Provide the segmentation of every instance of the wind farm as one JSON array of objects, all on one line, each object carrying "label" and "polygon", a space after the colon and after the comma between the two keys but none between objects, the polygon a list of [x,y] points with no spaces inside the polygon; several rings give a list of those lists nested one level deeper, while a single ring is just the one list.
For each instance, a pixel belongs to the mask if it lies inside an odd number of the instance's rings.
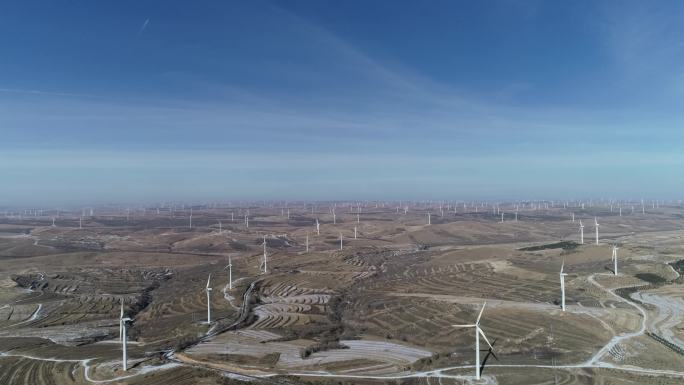
[{"label": "wind farm", "polygon": [[[210,383],[355,384],[359,383],[534,384],[556,379],[565,383],[633,381],[645,384],[680,383],[684,378],[681,366],[684,350],[681,273],[684,268],[681,243],[684,207],[681,202],[661,202],[658,208],[619,216],[605,201],[588,201],[440,202],[261,202],[161,205],[131,209],[96,207],[96,214],[81,220],[80,210],[25,209],[7,212],[0,220],[1,285],[0,290],[0,380],[15,385],[30,377],[34,383],[83,384],[98,382],[127,383]],[[580,220],[601,221],[600,243],[583,245],[569,210]],[[220,220],[249,211],[250,224]],[[501,221],[502,210],[518,211],[518,221]],[[345,213],[344,206],[363,207],[364,220],[359,222],[356,209]],[[426,221],[441,205],[448,209]]]},{"label": "wind farm", "polygon": [[684,381],[684,105],[684,1],[447,1],[279,0],[188,2],[180,1],[56,1],[6,2],[0,17],[0,385],[683,385]]}]

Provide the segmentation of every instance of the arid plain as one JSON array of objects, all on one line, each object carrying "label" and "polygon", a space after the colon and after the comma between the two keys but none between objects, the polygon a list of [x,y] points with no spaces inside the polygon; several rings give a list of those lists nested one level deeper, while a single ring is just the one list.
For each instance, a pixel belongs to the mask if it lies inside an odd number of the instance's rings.
[{"label": "arid plain", "polygon": [[[379,202],[259,203],[125,207],[10,212],[0,218],[0,383],[5,384],[426,384],[680,384],[684,382],[684,244],[684,206],[676,203],[645,204],[638,202],[543,202],[500,203],[426,202]],[[474,323],[485,301],[480,325],[488,340],[480,339],[481,380],[475,380],[475,329],[452,326]],[[122,301],[125,315],[132,319],[127,329],[129,368],[123,372],[119,322]],[[563,264],[566,310],[562,312],[559,274]],[[618,275],[611,260],[613,245],[618,247]],[[207,323],[207,292],[211,303],[211,323]],[[599,245],[595,241],[595,219],[599,224]],[[584,245],[580,238],[580,219],[584,226]]]}]

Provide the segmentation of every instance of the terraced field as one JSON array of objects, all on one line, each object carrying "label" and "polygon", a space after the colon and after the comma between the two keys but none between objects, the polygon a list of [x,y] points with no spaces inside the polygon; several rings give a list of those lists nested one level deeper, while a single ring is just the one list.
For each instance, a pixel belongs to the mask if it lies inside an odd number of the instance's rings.
[{"label": "terraced field", "polygon": [[[84,229],[78,229],[78,215],[62,212],[55,228],[47,218],[24,220],[12,217],[0,220],[0,383],[70,384],[113,383],[140,384],[228,384],[232,383],[323,384],[452,384],[473,383],[474,341],[472,329],[455,328],[451,325],[473,323],[483,302],[488,301],[480,325],[493,345],[496,359],[485,349],[480,356],[486,360],[483,383],[515,384],[570,383],[676,383],[684,377],[677,367],[682,356],[674,348],[682,338],[679,273],[667,263],[682,259],[683,219],[668,214],[684,213],[678,206],[642,217],[617,217],[604,208],[575,209],[576,216],[587,220],[600,215],[603,244],[559,248],[546,246],[577,240],[577,230],[566,209],[557,208],[520,210],[519,222],[503,222],[485,205],[487,213],[460,209],[432,216],[432,225],[426,225],[426,211],[440,212],[430,203],[414,204],[407,212],[379,202],[377,206],[337,205],[335,223],[331,214],[335,204],[289,206],[290,218],[284,206],[193,207],[193,228],[189,226],[189,208],[132,211],[102,210],[100,215],[86,218]],[[133,319],[127,331],[130,371],[122,372],[118,319],[122,301],[125,315]],[[620,243],[620,276],[611,275],[610,243]],[[559,270],[564,262],[567,312],[560,311]],[[207,324],[206,280],[210,273],[212,324]],[[264,237],[268,259],[268,273],[261,272]],[[228,257],[232,263],[233,288],[229,287]],[[339,250],[339,232],[344,235],[344,248]],[[321,226],[319,236],[315,225],[317,217]],[[249,215],[249,228],[242,219]]]}]

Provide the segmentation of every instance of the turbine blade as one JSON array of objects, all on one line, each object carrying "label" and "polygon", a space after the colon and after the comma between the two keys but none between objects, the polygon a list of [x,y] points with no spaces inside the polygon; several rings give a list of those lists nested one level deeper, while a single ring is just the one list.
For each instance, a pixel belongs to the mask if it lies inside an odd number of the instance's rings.
[{"label": "turbine blade", "polygon": [[564,260],[563,260],[560,271],[560,274],[563,274],[564,266]]},{"label": "turbine blade", "polygon": [[209,288],[211,276],[211,274],[209,274],[208,280],[206,286],[206,288]]},{"label": "turbine blade", "polygon": [[476,325],[479,325],[481,317],[483,313],[484,309],[486,305],[486,301],[485,301],[482,306],[481,311],[480,311],[476,321]]},{"label": "turbine blade", "polygon": [[493,347],[491,343],[488,340],[481,328],[477,327],[477,329],[480,334],[484,339],[487,343],[489,345],[490,349],[493,349]]},{"label": "turbine blade", "polygon": [[478,325],[472,324],[468,324],[464,325],[452,325],[452,327],[475,327]]}]

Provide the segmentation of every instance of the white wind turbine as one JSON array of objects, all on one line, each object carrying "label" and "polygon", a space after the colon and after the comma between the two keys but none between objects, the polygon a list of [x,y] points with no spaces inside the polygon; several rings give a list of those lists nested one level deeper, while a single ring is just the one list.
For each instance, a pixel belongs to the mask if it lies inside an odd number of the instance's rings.
[{"label": "white wind turbine", "polygon": [[564,312],[566,308],[565,303],[565,290],[564,277],[568,275],[564,272],[564,260],[563,262],[560,271],[559,275],[560,279],[561,293],[561,307]]},{"label": "white wind turbine", "polygon": [[232,290],[232,260],[230,255],[229,258],[229,264],[225,267],[229,269],[229,290]]},{"label": "white wind turbine", "polygon": [[597,221],[597,217],[595,217],[595,241],[597,246],[599,243],[599,225]]},{"label": "white wind turbine", "polygon": [[618,275],[617,262],[617,258],[618,258],[617,254],[617,250],[620,249],[615,245],[613,245],[612,252],[612,260],[614,264],[614,275]]},{"label": "white wind turbine", "polygon": [[120,317],[121,343],[122,341],[122,365],[123,371],[127,371],[127,323],[133,320],[128,317],[123,317],[123,301],[122,303],[122,309]]},{"label": "white wind turbine", "polygon": [[321,236],[320,235],[320,224],[318,218],[316,218],[316,225],[317,235]]},{"label": "white wind turbine", "polygon": [[581,220],[581,219],[579,220],[580,226],[580,244],[584,244],[584,226]]},{"label": "white wind turbine", "polygon": [[219,227],[219,234],[223,233],[222,232],[222,223],[219,219],[218,221]]},{"label": "white wind turbine", "polygon": [[427,221],[428,223],[426,224],[430,225],[431,223],[431,213],[429,212],[427,212]]},{"label": "white wind turbine", "polygon": [[357,228],[355,225],[354,230],[354,239],[357,239]]},{"label": "white wind turbine", "polygon": [[343,237],[341,231],[340,233],[340,250],[344,249],[343,248]]},{"label": "white wind turbine", "polygon": [[264,234],[263,241],[263,273],[266,274],[267,274],[267,254],[266,245],[267,247],[266,238]]},{"label": "white wind turbine", "polygon": [[210,285],[211,274],[209,274],[207,282],[205,289],[207,300],[207,324],[211,324],[211,298],[210,296],[212,289]]},{"label": "white wind turbine", "polygon": [[451,325],[454,327],[475,327],[475,363],[476,379],[480,379],[481,372],[480,363],[480,355],[479,340],[480,334],[487,343],[492,350],[493,348],[491,344],[480,327],[480,320],[483,312],[486,305],[486,301],[485,301],[474,324],[460,325]]},{"label": "white wind turbine", "polygon": [[306,239],[306,251],[308,254],[309,250],[309,234],[307,230]]}]

